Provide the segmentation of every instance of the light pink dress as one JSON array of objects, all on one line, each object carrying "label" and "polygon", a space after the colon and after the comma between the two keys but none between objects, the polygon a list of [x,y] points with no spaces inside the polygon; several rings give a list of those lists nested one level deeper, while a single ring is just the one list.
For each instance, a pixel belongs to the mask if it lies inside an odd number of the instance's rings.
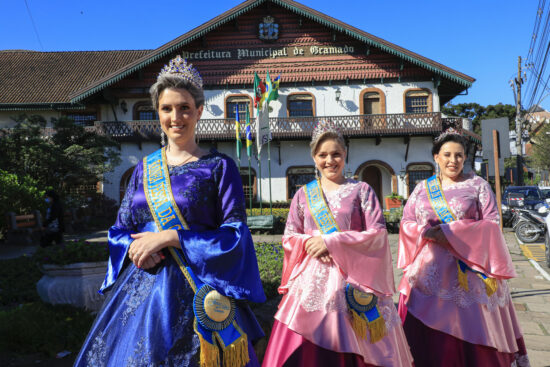
[{"label": "light pink dress", "polygon": [[[449,248],[423,238],[423,232],[440,222],[429,201],[425,181],[418,184],[406,203],[401,224],[398,259],[398,267],[404,269],[404,276],[399,286],[409,313],[429,328],[440,331],[472,344],[490,347],[505,353],[518,353],[518,342],[522,337],[506,280],[516,275],[508,249],[499,227],[499,217],[495,197],[488,183],[473,173],[467,175],[464,181],[443,188],[449,206],[457,220],[448,224],[440,225],[450,244]],[[458,284],[457,258],[465,262],[468,266],[498,280],[498,291],[487,297],[484,282],[471,271],[467,271],[469,290],[465,290]],[[517,355],[518,366],[528,365],[527,355]],[[429,349],[435,346],[425,346]]]},{"label": "light pink dress", "polygon": [[[304,188],[300,189],[293,198],[283,240],[285,255],[282,282],[279,292],[285,295],[279,306],[275,319],[307,340],[322,348],[341,353],[352,353],[361,357],[366,364],[378,366],[411,366],[412,359],[395,306],[391,297],[394,291],[394,285],[391,256],[384,219],[374,191],[366,183],[348,180],[336,190],[324,193],[328,205],[341,231],[322,236],[333,261],[327,264],[309,256],[305,251],[305,244],[308,239],[320,233],[308,209]],[[344,294],[346,282],[364,291],[373,292],[378,296],[378,307],[384,318],[388,333],[383,339],[373,344],[367,340],[357,337],[351,327],[350,316]],[[264,366],[280,365],[268,363],[264,360]]]}]

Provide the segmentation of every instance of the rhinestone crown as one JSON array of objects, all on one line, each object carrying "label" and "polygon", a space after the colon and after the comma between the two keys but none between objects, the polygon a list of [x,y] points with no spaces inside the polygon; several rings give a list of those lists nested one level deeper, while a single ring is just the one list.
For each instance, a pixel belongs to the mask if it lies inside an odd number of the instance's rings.
[{"label": "rhinestone crown", "polygon": [[171,74],[175,74],[186,80],[201,90],[203,86],[203,81],[198,71],[194,68],[192,64],[185,62],[187,61],[178,55],[174,59],[170,60],[169,64],[164,66],[158,75],[157,80],[158,80],[164,75]]}]

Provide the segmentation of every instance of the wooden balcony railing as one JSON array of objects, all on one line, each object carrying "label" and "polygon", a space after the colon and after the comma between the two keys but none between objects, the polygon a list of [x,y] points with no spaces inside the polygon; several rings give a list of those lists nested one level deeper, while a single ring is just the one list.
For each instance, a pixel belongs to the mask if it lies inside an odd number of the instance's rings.
[{"label": "wooden balcony railing", "polygon": [[[437,135],[442,131],[442,127],[452,126],[458,129],[462,127],[460,118],[443,118],[440,113],[424,113],[422,114],[394,114],[360,115],[270,118],[270,124],[272,136],[277,139],[294,140],[309,139],[315,126],[321,121],[329,120],[341,126],[346,137],[364,137],[406,135]],[[119,141],[132,141],[159,140],[161,130],[159,122],[154,120],[132,121],[96,121],[93,126],[86,127],[87,130],[110,136]],[[199,139],[216,140],[226,141],[235,139],[235,119],[201,119],[197,126],[197,135]],[[255,136],[255,118],[251,121],[252,135]],[[47,128],[44,135],[50,135],[54,133],[53,129]],[[243,121],[241,129],[243,140],[245,130]]]}]

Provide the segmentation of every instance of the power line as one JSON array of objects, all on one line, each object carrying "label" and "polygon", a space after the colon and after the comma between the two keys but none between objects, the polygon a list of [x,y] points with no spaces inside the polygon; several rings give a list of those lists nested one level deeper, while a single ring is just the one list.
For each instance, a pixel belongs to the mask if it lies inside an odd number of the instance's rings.
[{"label": "power line", "polygon": [[38,31],[31,13],[31,11],[27,2],[27,0],[24,0],[28,14],[30,18],[34,31],[36,35],[37,39],[42,51],[44,51],[44,48],[40,38],[39,35]]}]

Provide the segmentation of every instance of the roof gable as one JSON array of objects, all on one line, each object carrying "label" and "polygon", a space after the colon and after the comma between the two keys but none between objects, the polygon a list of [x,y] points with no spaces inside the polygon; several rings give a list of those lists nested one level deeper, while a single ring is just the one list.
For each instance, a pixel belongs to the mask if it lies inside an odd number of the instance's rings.
[{"label": "roof gable", "polygon": [[[446,83],[451,95],[456,95],[461,91],[471,86],[475,79],[457,71],[351,26],[294,1],[286,0],[249,0],[229,10],[198,27],[169,42],[115,71],[100,78],[83,88],[77,89],[70,96],[72,103],[78,102],[99,91],[120,81],[138,71],[142,71],[148,67],[160,62],[166,62],[166,60],[187,47],[199,44],[201,39],[211,32],[226,27],[233,21],[263,4],[268,6],[270,2],[295,14],[318,23],[346,38],[352,39],[362,44],[366,49],[365,55],[369,53],[371,47],[384,53],[392,55],[401,60],[400,70],[403,70],[403,62],[409,63],[417,68],[434,74],[436,79]],[[318,69],[312,69],[311,73],[317,73],[325,76],[326,80],[332,80],[324,70]],[[239,80],[226,80],[226,83],[245,83],[244,78]],[[362,79],[359,74],[351,73],[351,79]],[[253,83],[250,75],[246,79],[247,84]],[[199,67],[201,74],[205,75],[203,69]],[[244,74],[254,75],[250,71]],[[213,80],[214,84],[221,84],[217,81]],[[266,64],[261,69],[266,70]],[[282,81],[289,81],[284,77]],[[341,62],[335,58],[336,63]],[[208,75],[206,81],[208,85]]]}]

